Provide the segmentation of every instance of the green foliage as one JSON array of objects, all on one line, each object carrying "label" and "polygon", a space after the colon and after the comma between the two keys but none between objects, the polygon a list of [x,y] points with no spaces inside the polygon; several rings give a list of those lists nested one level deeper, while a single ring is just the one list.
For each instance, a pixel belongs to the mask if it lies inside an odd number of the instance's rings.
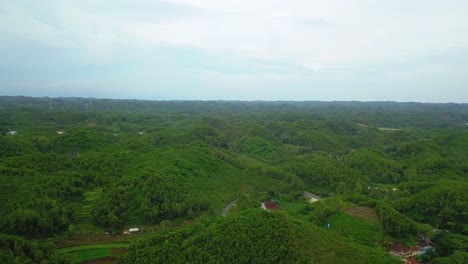
[{"label": "green foliage", "polygon": [[48,236],[56,234],[66,229],[70,223],[71,212],[65,208],[58,205],[56,201],[51,199],[46,196],[36,200],[32,205],[32,209],[17,208],[12,214],[10,214],[8,219],[11,232],[17,234],[21,234],[27,236]]},{"label": "green foliage", "polygon": [[416,231],[417,231],[415,222],[406,216],[400,213],[389,205],[383,202],[378,202],[375,208],[376,212],[383,221],[383,227],[386,232],[392,236],[399,238],[404,238],[408,237],[412,235],[416,235]]},{"label": "green foliage", "polygon": [[[358,244],[371,245],[375,239],[375,225],[360,225],[342,213],[348,202],[373,208],[382,218],[385,233],[395,240],[412,240],[418,233],[432,236],[431,227],[446,229],[456,237],[467,232],[468,131],[464,123],[468,114],[467,104],[443,104],[331,102],[168,102],[71,98],[46,98],[0,97],[0,211],[0,232],[25,237],[64,239],[89,233],[98,227],[120,231],[127,226],[164,223],[164,231],[153,238],[160,244],[153,250],[144,242],[134,249],[146,256],[161,253],[170,260],[174,252],[185,251],[173,258],[189,258],[189,253],[208,261],[219,261],[220,248],[244,262],[262,262],[252,257],[256,254],[272,261],[299,261],[344,263],[351,259],[364,263],[386,262],[380,253]],[[225,205],[235,198],[239,200],[226,219],[173,230],[169,224],[208,215],[219,215]],[[459,238],[439,238],[443,254],[432,259],[459,261],[467,250],[459,246]],[[291,216],[269,214],[243,213],[246,209],[259,207],[261,201],[270,197],[284,202],[284,208]],[[326,199],[321,203],[296,206],[292,203],[300,201],[303,191],[313,192]],[[334,225],[344,224],[342,232],[334,233],[316,227],[311,222],[323,226],[328,220]],[[237,233],[231,235],[236,244],[224,239],[222,229],[231,230],[226,224],[235,226]],[[202,244],[212,240],[220,245],[204,249],[214,255],[213,259],[200,250]],[[13,251],[12,255],[22,259],[25,254]],[[4,135],[11,130],[19,131],[17,135]],[[269,235],[275,241],[266,248]],[[345,223],[355,223],[356,232]],[[272,232],[272,227],[280,229],[282,234]],[[55,107],[49,110],[49,99]],[[318,238],[330,238],[327,243]],[[240,255],[228,248],[238,249]]]},{"label": "green foliage", "polygon": [[409,198],[400,198],[394,202],[396,208],[406,213],[414,219],[420,221],[424,221],[429,223],[436,227],[449,229],[464,234],[468,234],[468,226],[466,222],[468,218],[468,211],[465,209],[468,208],[468,186],[466,183],[454,182],[444,182],[422,191]]},{"label": "green foliage", "polygon": [[0,234],[0,263],[22,264],[37,263],[50,264],[57,263],[61,263],[59,258],[55,257],[53,254],[54,246],[52,243],[42,243],[35,240],[26,240],[19,237]]},{"label": "green foliage", "polygon": [[266,159],[268,160],[273,154],[275,150],[276,149],[274,145],[270,142],[262,138],[257,136],[258,137],[246,137],[241,140],[239,144],[239,150],[241,153],[245,153],[260,157],[261,158]]},{"label": "green foliage", "polygon": [[431,260],[431,264],[461,264],[468,263],[468,253],[466,252],[462,252],[458,251],[454,254],[448,257],[443,257],[435,258],[432,262]]},{"label": "green foliage", "polygon": [[37,151],[32,143],[28,141],[21,138],[19,138],[15,136],[7,136],[9,137],[0,136],[0,158],[2,158],[20,156],[37,152]]},{"label": "green foliage", "polygon": [[183,216],[191,216],[195,213],[208,210],[210,203],[203,198],[192,193],[189,189],[185,188],[183,181],[179,178],[172,176],[161,177],[157,175],[151,175],[146,178],[141,187],[143,199],[141,207],[146,222],[153,224],[161,222],[161,221]]},{"label": "green foliage", "polygon": [[434,239],[434,240],[437,244],[436,251],[437,255],[444,257],[447,256],[452,255],[454,252],[459,251],[467,252],[468,250],[468,238],[467,236],[452,234],[445,232],[441,231]]},{"label": "green foliage", "polygon": [[402,170],[398,163],[387,158],[381,153],[377,151],[369,149],[363,149],[356,151],[347,156],[346,162],[350,168],[358,169],[362,175],[366,175],[368,178],[368,182],[377,183],[397,183],[404,180]]},{"label": "green foliage", "polygon": [[130,193],[129,192],[129,187],[119,186],[115,188],[110,188],[103,191],[100,196],[96,199],[91,212],[94,222],[97,226],[102,227],[110,228],[114,230],[120,229],[126,221],[127,217],[128,206]]},{"label": "green foliage", "polygon": [[[251,209],[234,216],[221,219],[215,219],[209,218],[194,226],[181,228],[176,230],[166,230],[141,241],[130,247],[130,252],[121,259],[118,263],[144,263],[148,262],[157,263],[262,263],[340,263],[344,262],[349,263],[398,263],[398,260],[392,258],[384,252],[370,250],[367,254],[363,254],[363,249],[339,240],[332,234],[325,235],[322,230],[304,223],[290,220],[286,215],[279,213],[270,213],[259,210]],[[331,250],[336,253],[330,254]]]},{"label": "green foliage", "polygon": [[90,129],[78,129],[72,130],[57,138],[52,144],[51,148],[58,152],[65,153],[69,153],[75,149],[82,152],[87,150],[103,148],[111,143],[111,137],[103,134],[97,131]]}]

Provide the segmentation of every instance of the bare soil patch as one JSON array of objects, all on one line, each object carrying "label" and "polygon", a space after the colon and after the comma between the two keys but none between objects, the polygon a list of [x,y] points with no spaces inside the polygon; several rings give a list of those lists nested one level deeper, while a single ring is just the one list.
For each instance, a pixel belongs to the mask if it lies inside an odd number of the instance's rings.
[{"label": "bare soil patch", "polygon": [[378,217],[374,210],[368,207],[353,207],[355,208],[351,208],[345,209],[345,213],[355,217],[361,217],[370,219],[378,221]]},{"label": "bare soil patch", "polygon": [[127,248],[115,248],[111,250],[112,254],[112,255],[117,256],[125,254],[129,251],[128,250]]},{"label": "bare soil patch", "polygon": [[105,257],[107,258],[103,258],[87,261],[81,263],[83,264],[111,264],[116,263],[116,258],[112,257]]}]

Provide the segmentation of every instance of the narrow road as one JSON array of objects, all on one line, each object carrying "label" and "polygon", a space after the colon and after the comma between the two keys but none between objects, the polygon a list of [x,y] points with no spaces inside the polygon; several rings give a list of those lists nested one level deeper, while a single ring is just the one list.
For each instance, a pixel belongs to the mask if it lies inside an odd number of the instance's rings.
[{"label": "narrow road", "polygon": [[237,199],[236,199],[232,201],[223,209],[223,210],[221,214],[224,218],[226,216],[229,211],[231,207],[235,205],[237,201]]}]

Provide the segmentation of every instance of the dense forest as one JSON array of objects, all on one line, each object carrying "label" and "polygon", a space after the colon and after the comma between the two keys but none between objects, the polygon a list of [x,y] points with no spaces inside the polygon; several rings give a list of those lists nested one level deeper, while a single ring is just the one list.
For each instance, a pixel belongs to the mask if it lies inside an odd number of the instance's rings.
[{"label": "dense forest", "polygon": [[[103,251],[103,258],[120,263],[403,263],[387,251],[392,242],[414,247],[422,241],[430,242],[433,248],[414,258],[421,263],[468,263],[468,104],[437,104],[378,102],[327,102],[159,101],[111,100],[88,98],[56,98],[0,97],[0,263],[79,263],[85,260],[66,252],[68,246],[118,242],[130,244],[117,254],[115,250]],[[304,191],[319,196],[319,201],[311,203],[304,197]],[[279,210],[261,210],[261,204],[269,201]],[[124,232],[132,227],[139,227],[139,233]]]}]

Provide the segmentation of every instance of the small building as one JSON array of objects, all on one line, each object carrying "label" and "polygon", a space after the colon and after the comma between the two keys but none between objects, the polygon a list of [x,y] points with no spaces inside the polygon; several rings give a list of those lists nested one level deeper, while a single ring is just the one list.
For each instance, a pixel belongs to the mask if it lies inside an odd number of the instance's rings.
[{"label": "small building", "polygon": [[131,233],[135,233],[140,231],[139,228],[135,228],[137,227],[133,228],[129,228],[128,232],[129,231]]},{"label": "small building", "polygon": [[57,134],[61,135],[65,132],[62,131],[56,131]]},{"label": "small building", "polygon": [[274,201],[270,199],[270,200],[261,203],[261,207],[260,208],[267,211],[271,211],[280,209],[276,202],[274,202]]},{"label": "small building", "polygon": [[408,258],[406,258],[406,260],[407,264],[419,264],[419,262],[418,262],[414,259],[410,257]]},{"label": "small building", "polygon": [[279,208],[279,207],[277,203],[271,200],[269,201],[267,201],[265,205],[268,208],[266,209],[273,210],[278,210]]},{"label": "small building", "polygon": [[418,255],[419,251],[419,247],[410,247],[403,245],[395,243],[391,243],[389,246],[390,254],[391,254],[398,257],[405,258],[410,258]]},{"label": "small building", "polygon": [[19,133],[16,131],[10,131],[5,134],[7,135],[16,135]]}]

